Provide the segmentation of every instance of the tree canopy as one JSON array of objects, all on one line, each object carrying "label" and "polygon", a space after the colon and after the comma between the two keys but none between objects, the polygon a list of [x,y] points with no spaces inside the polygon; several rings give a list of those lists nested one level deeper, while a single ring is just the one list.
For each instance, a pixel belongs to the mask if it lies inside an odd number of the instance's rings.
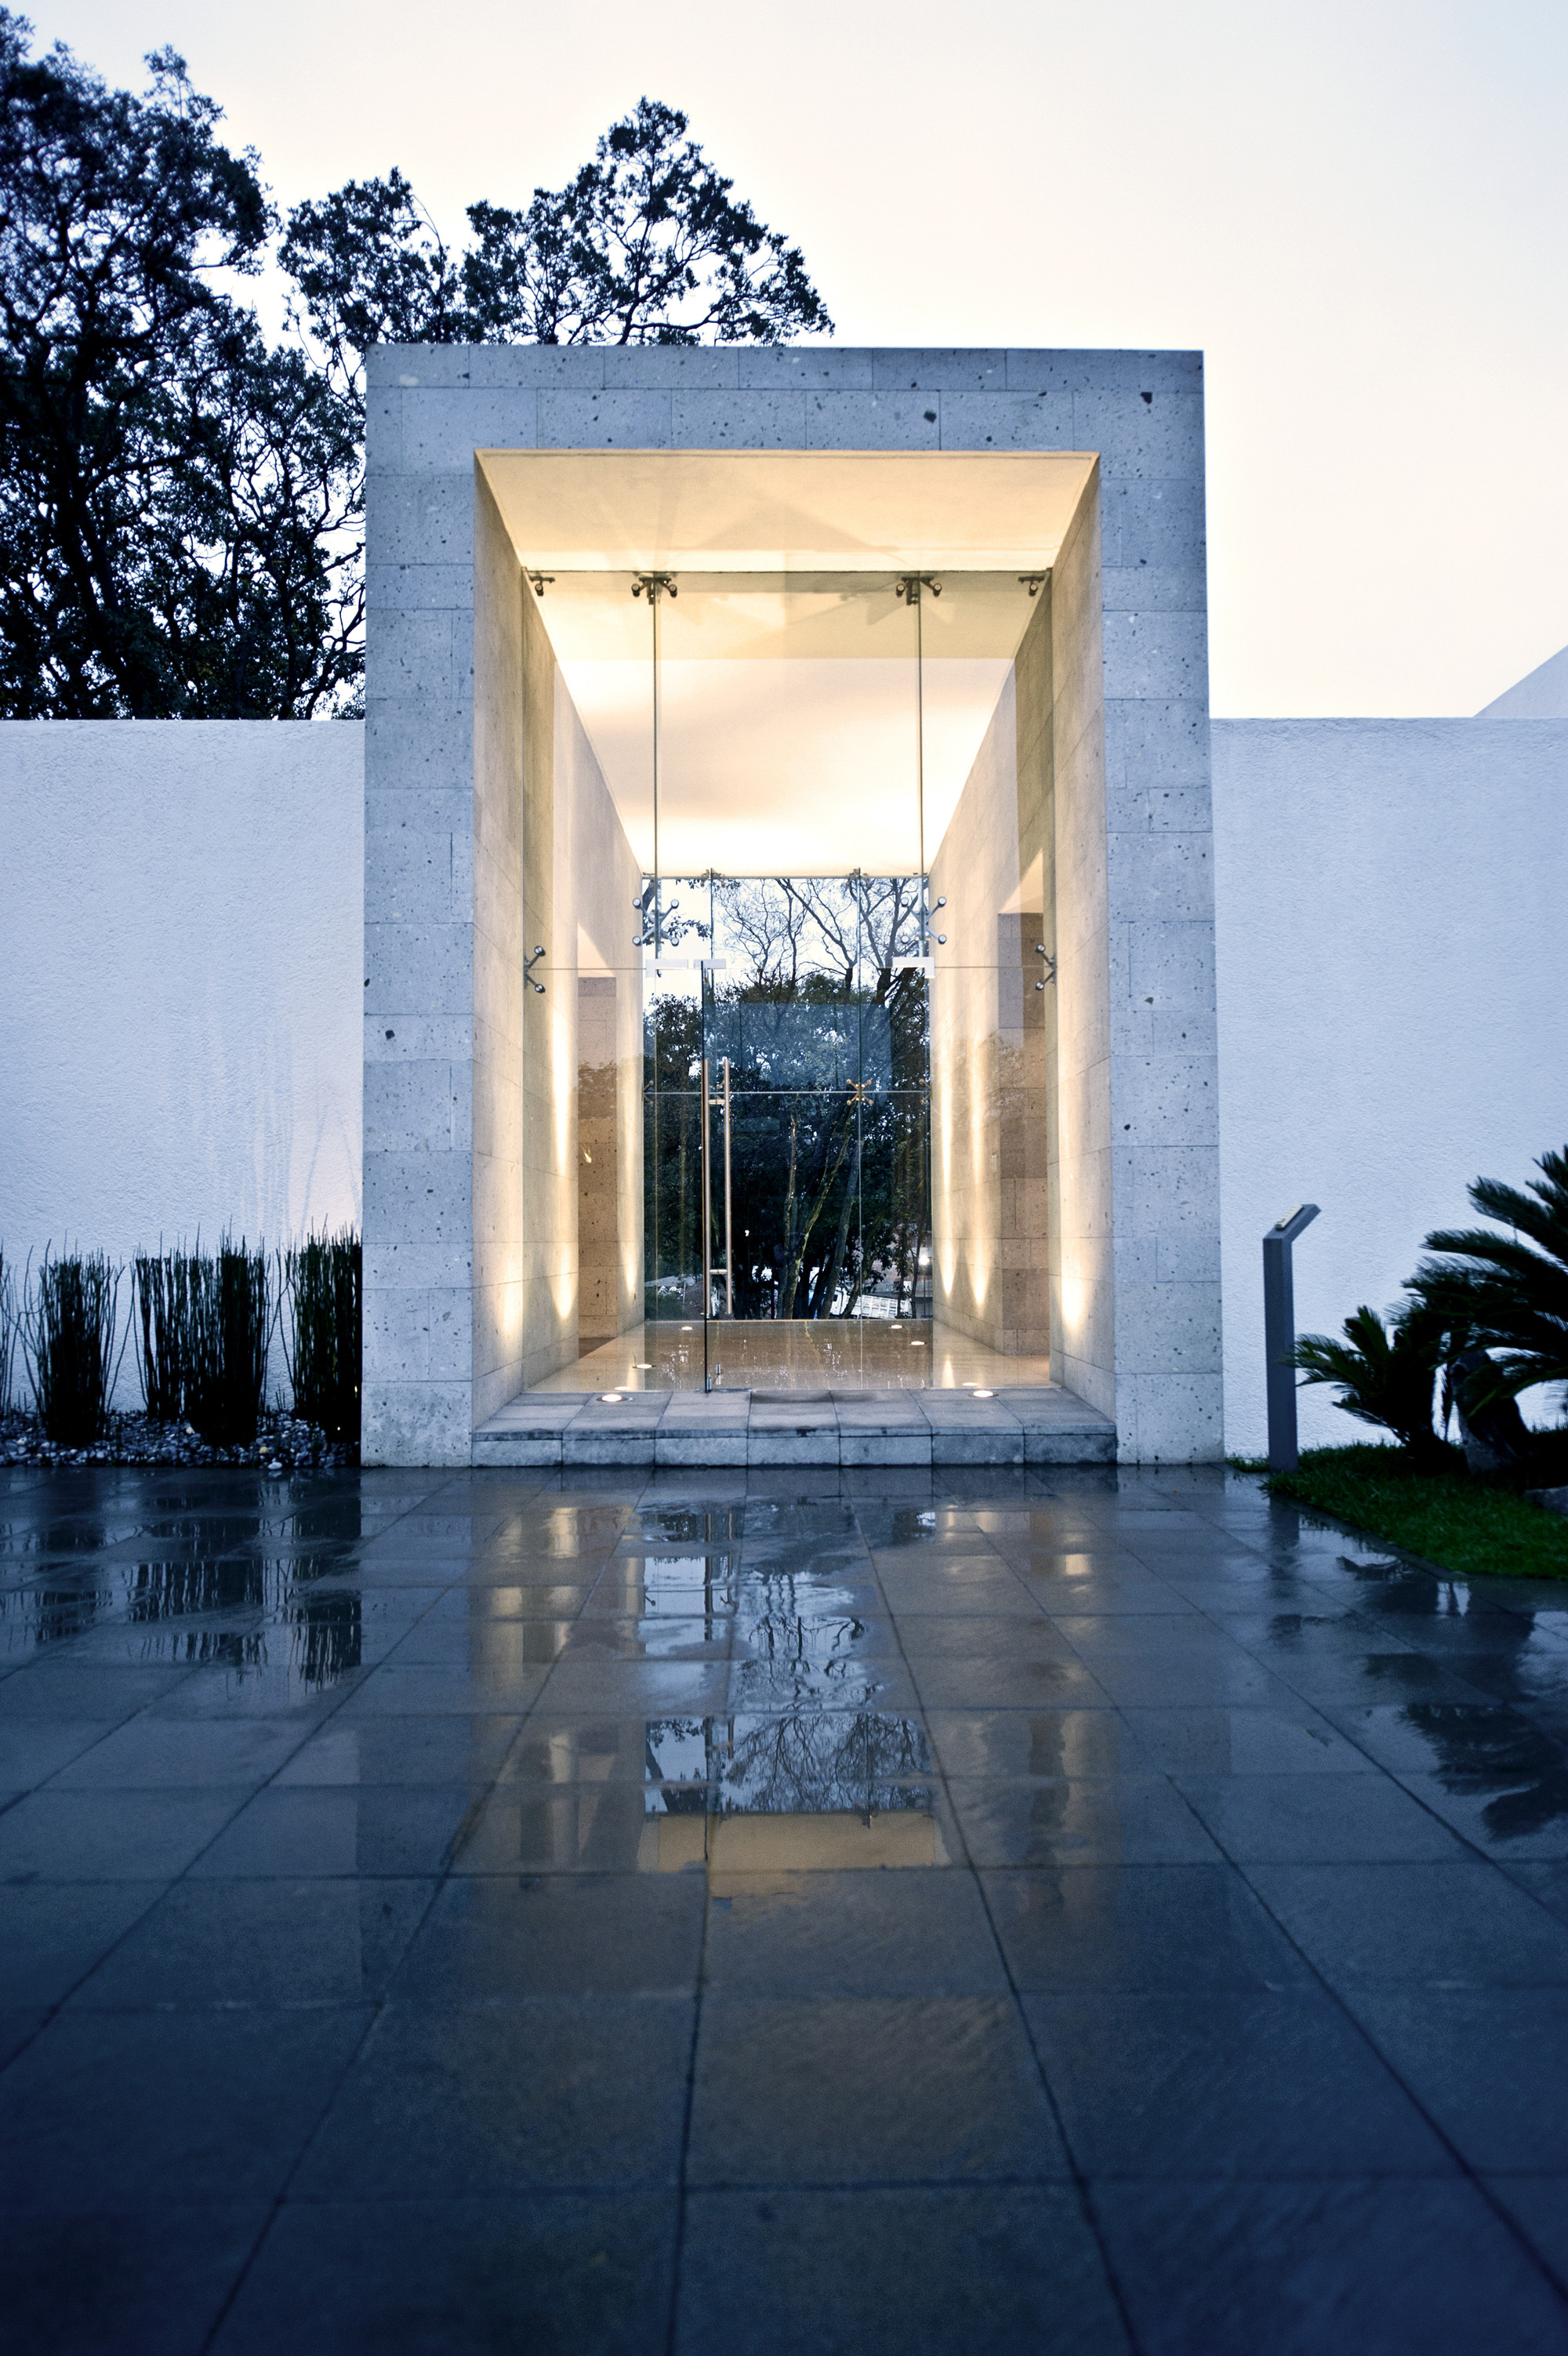
[{"label": "tree canopy", "polygon": [[[219,105],[193,90],[183,60],[167,49],[151,55],[145,92],[113,91],[62,46],[33,58],[28,22],[0,6],[0,715],[13,717],[313,717],[358,710],[362,673],[363,354],[373,342],[763,342],[832,329],[799,250],[764,225],[704,156],[680,112],[645,97],[563,189],[536,189],[526,209],[469,206],[470,243],[453,255],[402,174],[351,183],[278,220],[254,155],[221,145]],[[298,294],[290,334],[269,343],[245,294],[274,254]]]}]

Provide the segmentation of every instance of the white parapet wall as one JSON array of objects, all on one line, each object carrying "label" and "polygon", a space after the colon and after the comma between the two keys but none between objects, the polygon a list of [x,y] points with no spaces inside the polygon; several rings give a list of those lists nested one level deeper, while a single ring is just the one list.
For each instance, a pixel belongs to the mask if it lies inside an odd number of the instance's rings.
[{"label": "white parapet wall", "polygon": [[[1475,1223],[1465,1187],[1480,1173],[1525,1184],[1541,1151],[1568,1145],[1568,1022],[1563,1007],[1563,944],[1568,922],[1568,720],[1221,720],[1212,723],[1219,1038],[1224,1365],[1227,1449],[1250,1455],[1265,1448],[1261,1237],[1273,1219],[1305,1199],[1323,1212],[1294,1249],[1297,1330],[1336,1332],[1361,1301],[1384,1311],[1396,1301],[1430,1228]],[[1300,1394],[1303,1445],[1373,1438],[1316,1387]],[[1531,1421],[1556,1420],[1558,1400],[1539,1390],[1521,1402]]]},{"label": "white parapet wall", "polygon": [[[119,1259],[164,1239],[215,1241],[224,1226],[273,1246],[313,1229],[360,1220],[363,950],[363,728],[361,723],[0,723],[0,1248],[17,1269],[49,1245],[104,1248]],[[134,1405],[137,1390],[128,1357],[119,1397]]]}]

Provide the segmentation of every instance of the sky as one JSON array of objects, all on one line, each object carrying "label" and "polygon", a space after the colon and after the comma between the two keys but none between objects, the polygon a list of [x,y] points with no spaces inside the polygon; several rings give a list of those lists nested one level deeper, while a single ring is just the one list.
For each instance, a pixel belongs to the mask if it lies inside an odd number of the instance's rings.
[{"label": "sky", "polygon": [[798,1],[789,8],[597,0],[591,9],[521,0],[41,0],[29,13],[41,45],[61,38],[115,84],[140,86],[145,52],[171,43],[225,111],[231,144],[253,146],[281,205],[400,166],[445,231],[460,241],[467,202],[523,205],[535,186],[559,186],[643,92],[685,110],[694,136],[768,224],[797,241],[845,344],[1195,348],[1207,353],[1211,706],[1221,716],[1472,713],[1568,641],[1565,311],[1568,8],[1552,0],[1023,0]]}]

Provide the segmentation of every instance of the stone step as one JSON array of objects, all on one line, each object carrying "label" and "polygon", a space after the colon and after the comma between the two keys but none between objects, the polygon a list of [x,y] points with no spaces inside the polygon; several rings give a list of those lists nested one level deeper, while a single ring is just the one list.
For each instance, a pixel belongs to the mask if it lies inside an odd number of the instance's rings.
[{"label": "stone step", "polygon": [[1116,1459],[1116,1428],[1112,1420],[1058,1387],[1004,1389],[984,1399],[961,1390],[635,1392],[612,1402],[596,1393],[523,1393],[473,1433],[473,1464],[503,1467],[582,1465],[717,1467],[868,1466],[1112,1462]]}]

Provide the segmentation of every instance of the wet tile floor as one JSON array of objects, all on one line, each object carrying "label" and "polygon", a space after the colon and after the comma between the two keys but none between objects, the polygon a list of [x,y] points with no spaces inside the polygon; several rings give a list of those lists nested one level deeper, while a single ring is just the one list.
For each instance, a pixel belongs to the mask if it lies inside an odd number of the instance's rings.
[{"label": "wet tile floor", "polygon": [[1222,1472],[349,1474],[292,1483],[236,1473],[15,1472],[0,1483],[0,2317],[25,2351],[616,2351],[1200,2356],[1568,2351],[1568,1588],[1446,1580],[1300,1519]]}]

